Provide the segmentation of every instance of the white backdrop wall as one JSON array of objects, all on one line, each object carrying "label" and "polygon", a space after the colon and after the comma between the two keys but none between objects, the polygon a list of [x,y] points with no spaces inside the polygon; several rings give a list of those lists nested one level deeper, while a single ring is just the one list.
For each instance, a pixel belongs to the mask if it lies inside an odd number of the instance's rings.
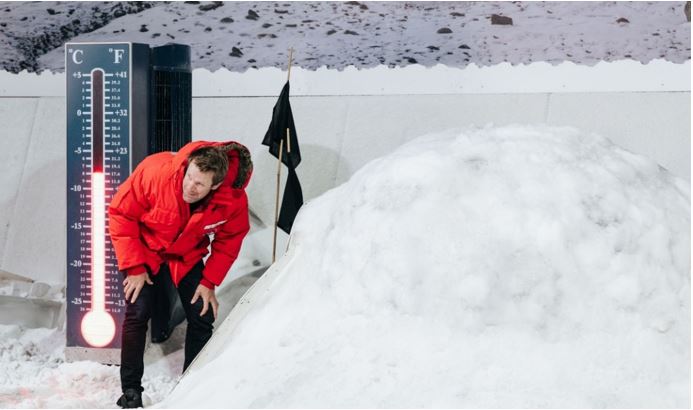
[{"label": "white backdrop wall", "polygon": [[[300,84],[292,90],[292,106],[299,136],[303,161],[297,170],[307,201],[346,180],[367,162],[391,151],[408,140],[427,133],[458,127],[510,124],[514,123],[567,125],[602,134],[627,149],[648,156],[677,175],[690,181],[691,122],[690,117],[690,70],[686,80],[661,91],[642,91],[639,86],[606,92],[591,90],[565,92],[553,91],[527,93],[514,89],[504,94],[500,88],[487,93],[404,93],[406,83],[393,92],[384,91],[381,95],[316,95],[315,88],[301,95]],[[0,268],[12,272],[51,283],[63,283],[65,271],[65,96],[8,96],[0,99],[0,163],[3,171],[0,175]],[[234,139],[247,145],[253,153],[255,171],[249,190],[251,208],[269,225],[273,219],[276,161],[260,143],[269,123],[276,97],[232,96],[198,96],[193,101],[193,138],[215,140]],[[208,90],[218,86],[218,76],[204,79],[202,84]],[[284,79],[274,75],[271,87],[278,93]],[[55,74],[46,90],[50,90],[61,77]],[[5,90],[16,86],[0,79],[0,85]]]},{"label": "white backdrop wall", "polygon": [[[678,176],[690,180],[690,93],[686,92],[644,93],[487,94],[311,97],[296,97],[291,100],[299,137],[303,161],[297,170],[303,189],[305,199],[310,199],[345,181],[368,161],[386,154],[405,142],[423,134],[458,127],[521,123],[572,126],[603,135],[624,148],[651,158]],[[254,209],[263,220],[272,221],[276,161],[260,143],[269,123],[274,98],[197,98],[193,105],[193,133],[196,138],[218,140],[234,138],[248,145],[254,155],[256,170],[249,191]]]}]

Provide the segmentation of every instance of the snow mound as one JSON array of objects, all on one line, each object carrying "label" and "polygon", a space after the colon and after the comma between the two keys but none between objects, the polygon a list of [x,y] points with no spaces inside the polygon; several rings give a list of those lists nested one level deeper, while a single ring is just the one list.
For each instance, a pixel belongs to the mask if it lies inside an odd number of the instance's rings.
[{"label": "snow mound", "polygon": [[652,161],[619,148],[603,137],[584,134],[572,128],[510,126],[449,132],[422,137],[365,166],[347,182],[306,205],[294,225],[295,256],[265,299],[260,300],[232,335],[223,354],[199,370],[184,377],[166,403],[182,407],[690,407],[690,186]]}]

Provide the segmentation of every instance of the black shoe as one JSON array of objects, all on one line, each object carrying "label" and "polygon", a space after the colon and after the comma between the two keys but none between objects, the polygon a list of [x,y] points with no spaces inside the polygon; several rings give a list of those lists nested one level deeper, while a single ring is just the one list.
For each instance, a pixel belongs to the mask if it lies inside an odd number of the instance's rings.
[{"label": "black shoe", "polygon": [[158,344],[166,342],[170,337],[171,336],[171,332],[160,331],[158,334],[152,333],[151,338],[151,342],[155,344]]},{"label": "black shoe", "polygon": [[129,388],[124,391],[123,395],[119,398],[116,404],[122,408],[134,408],[143,407],[142,401],[141,392],[133,388]]}]

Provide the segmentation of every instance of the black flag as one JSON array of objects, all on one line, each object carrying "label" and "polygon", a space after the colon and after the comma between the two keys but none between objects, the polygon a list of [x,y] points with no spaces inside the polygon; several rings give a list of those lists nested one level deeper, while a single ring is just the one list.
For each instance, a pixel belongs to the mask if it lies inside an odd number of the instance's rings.
[{"label": "black flag", "polygon": [[289,167],[289,173],[284,191],[278,222],[277,226],[288,234],[291,230],[295,218],[303,202],[302,190],[298,178],[294,169]]},{"label": "black flag", "polygon": [[[301,159],[299,146],[291,108],[289,98],[290,86],[288,80],[281,92],[278,100],[273,109],[272,121],[264,138],[262,144],[269,147],[269,152],[278,159],[279,155],[280,141],[284,139],[282,162],[290,168],[296,168],[300,163]],[[290,145],[286,142],[287,128],[290,132]]]},{"label": "black flag", "polygon": [[[278,100],[273,109],[272,121],[264,138],[262,144],[269,147],[269,151],[274,157],[279,158],[280,142],[284,141],[281,161],[288,167],[289,173],[285,188],[277,226],[288,234],[291,230],[295,218],[303,202],[302,190],[295,169],[301,162],[300,150],[289,99],[289,82],[287,81],[281,92]],[[287,128],[289,132],[289,142],[287,145]]]}]

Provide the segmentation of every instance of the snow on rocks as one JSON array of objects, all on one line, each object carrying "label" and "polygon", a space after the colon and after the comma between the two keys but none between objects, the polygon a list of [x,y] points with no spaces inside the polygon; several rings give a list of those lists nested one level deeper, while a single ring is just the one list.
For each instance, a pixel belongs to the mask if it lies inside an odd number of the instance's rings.
[{"label": "snow on rocks", "polygon": [[214,360],[184,377],[163,406],[199,407],[690,407],[690,186],[650,160],[617,147],[607,139],[568,128],[511,126],[446,132],[422,137],[363,167],[349,181],[305,205],[293,228],[294,259],[225,343],[225,350]]},{"label": "snow on rocks", "polygon": [[[557,64],[567,61],[590,65],[630,58],[645,63],[657,58],[681,64],[690,59],[690,27],[682,2],[350,2],[304,2],[286,3],[264,2],[28,2],[3,3],[0,9],[0,49],[4,57],[0,68],[13,72],[27,71],[64,70],[64,42],[140,42],[156,46],[175,41],[192,46],[192,66],[214,71],[222,67],[235,72],[243,72],[251,68],[274,67],[285,69],[289,47],[295,47],[294,65],[312,70],[324,67],[341,70],[349,66],[364,68],[385,65],[390,67],[420,64],[427,67],[443,64],[451,67],[486,66],[502,63],[525,64],[541,61]],[[618,23],[621,18],[629,24]]]},{"label": "snow on rocks", "polygon": [[130,13],[137,13],[150,7],[153,2],[104,2],[97,4],[85,5],[78,2],[46,2],[42,4],[3,4],[0,8],[0,34],[0,48],[3,52],[2,68],[11,72],[18,72],[25,69],[31,72],[44,70],[36,59],[52,50],[61,49],[65,42],[79,34],[95,31],[105,26],[111,21]]}]

